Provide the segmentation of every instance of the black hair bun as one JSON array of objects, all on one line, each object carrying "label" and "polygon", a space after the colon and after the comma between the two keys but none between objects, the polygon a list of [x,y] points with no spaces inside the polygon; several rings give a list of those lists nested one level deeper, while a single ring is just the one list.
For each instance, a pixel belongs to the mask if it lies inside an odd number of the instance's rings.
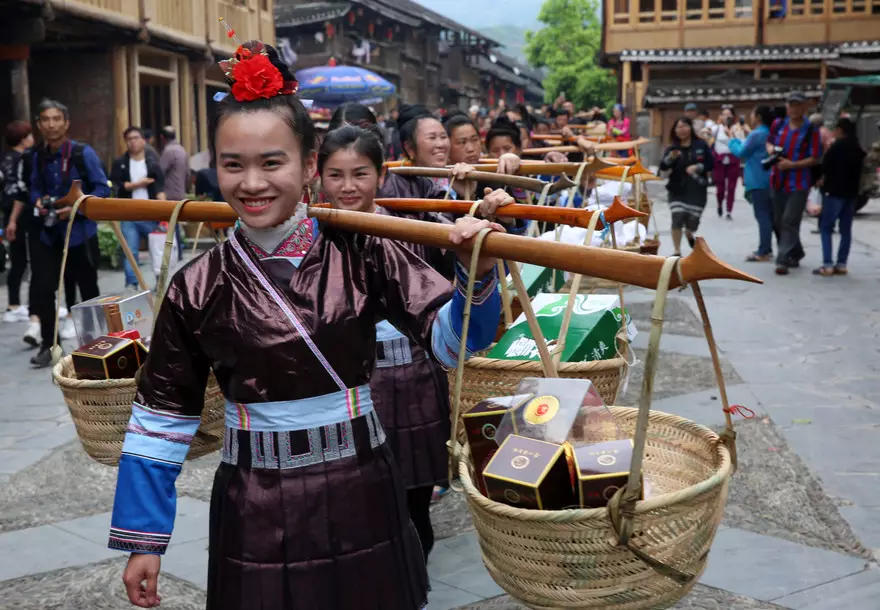
[{"label": "black hair bun", "polygon": [[428,117],[434,117],[427,107],[423,105],[404,105],[399,109],[398,125],[402,126],[413,120]]},{"label": "black hair bun", "polygon": [[504,130],[511,131],[515,133],[519,133],[519,128],[516,123],[511,120],[505,115],[501,115],[495,119],[492,125],[492,130]]}]

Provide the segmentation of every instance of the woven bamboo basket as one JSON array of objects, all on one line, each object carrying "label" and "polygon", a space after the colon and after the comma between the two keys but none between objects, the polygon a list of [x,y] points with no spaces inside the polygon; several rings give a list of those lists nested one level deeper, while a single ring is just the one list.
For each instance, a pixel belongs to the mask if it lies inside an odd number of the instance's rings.
[{"label": "woven bamboo basket", "polygon": [[[735,467],[735,438],[718,355],[699,285],[692,285],[700,309],[728,427],[720,437],[708,428],[680,417],[654,411],[650,409],[669,280],[679,261],[673,257],[664,262],[652,315],[652,327],[638,408],[611,407],[612,416],[623,431],[635,439],[628,481],[609,499],[607,507],[553,511],[527,510],[499,503],[483,496],[474,484],[474,475],[467,445],[457,442],[464,387],[463,346],[453,396],[453,429],[450,443],[451,471],[457,473],[473,518],[484,562],[496,583],[514,598],[535,610],[578,609],[654,610],[672,607],[694,586],[705,568],[709,550],[722,517],[731,475]],[[546,376],[557,377],[553,359],[538,327],[536,338]],[[591,443],[609,438],[593,438],[586,428],[573,431],[575,437]],[[529,303],[522,303],[532,328],[538,325]],[[470,303],[466,304],[462,343],[467,339]],[[651,495],[643,499],[643,475],[650,485]],[[517,272],[513,280],[522,284]],[[474,292],[470,282],[467,294]]]},{"label": "woven bamboo basket", "polygon": [[[58,313],[56,309],[54,354],[57,360],[53,368],[53,380],[61,390],[83,447],[89,456],[103,464],[113,466],[118,464],[137,389],[137,379],[81,380],[76,378],[71,356],[61,358],[61,349],[58,343]],[[225,429],[225,400],[212,372],[208,379],[200,426],[193,438],[187,459],[195,459],[222,448]],[[188,201],[183,201],[177,205],[170,219],[159,277],[157,281],[154,309],[157,311],[164,295],[179,212]],[[60,304],[60,298],[73,220],[80,205],[90,195],[82,195],[72,206],[66,234],[56,303]],[[110,223],[142,289],[148,290],[136,259],[123,236],[118,222]]]},{"label": "woven bamboo basket", "polygon": [[[70,355],[62,359],[53,369],[53,379],[61,390],[83,448],[92,459],[105,465],[116,466],[119,460],[128,423],[130,419],[137,386],[135,379],[91,380],[77,380]],[[187,459],[196,459],[222,448],[225,426],[225,400],[213,374],[209,378],[200,426],[191,444]]]},{"label": "woven bamboo basket", "polygon": [[[653,570],[627,548],[619,545],[606,508],[553,511],[524,510],[489,500],[475,487],[468,449],[464,448],[458,471],[479,539],[484,562],[492,577],[504,591],[532,608],[546,610],[563,608],[632,610],[671,607],[692,588],[705,568],[709,549],[723,513],[732,466],[729,452],[712,430],[676,416],[652,411],[642,471],[653,487],[650,499],[636,503],[631,546],[695,577],[682,584]],[[612,415],[624,431],[634,435],[638,408],[612,407]]]}]

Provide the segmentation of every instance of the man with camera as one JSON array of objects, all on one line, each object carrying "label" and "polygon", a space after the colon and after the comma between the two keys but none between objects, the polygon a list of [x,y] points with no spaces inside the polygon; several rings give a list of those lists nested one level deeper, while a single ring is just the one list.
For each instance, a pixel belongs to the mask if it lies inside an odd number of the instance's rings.
[{"label": "man with camera", "polygon": [[[34,207],[34,222],[43,226],[32,250],[32,278],[35,303],[31,303],[31,311],[39,316],[41,327],[41,350],[30,362],[40,369],[51,364],[51,348],[54,341],[55,309],[55,295],[60,277],[65,237],[71,206],[57,207],[56,202],[68,192],[73,181],[80,179],[84,193],[106,198],[110,191],[99,157],[90,146],[68,139],[69,115],[67,107],[58,101],[45,99],[38,106],[37,124],[44,141],[34,151],[30,184],[30,197]],[[99,250],[96,223],[77,212],[73,222],[68,249],[66,273],[79,288],[82,300],[87,300],[99,296],[98,275]],[[61,320],[66,336],[70,336],[72,320]]]},{"label": "man with camera", "polygon": [[819,129],[805,118],[806,98],[802,92],[791,92],[786,101],[786,117],[775,121],[771,127],[766,147],[769,156],[763,162],[765,168],[771,168],[771,188],[773,192],[773,218],[778,244],[775,272],[779,275],[787,275],[790,268],[798,267],[805,254],[800,238],[800,226],[810,189],[814,185],[813,168],[820,160],[822,155]]}]

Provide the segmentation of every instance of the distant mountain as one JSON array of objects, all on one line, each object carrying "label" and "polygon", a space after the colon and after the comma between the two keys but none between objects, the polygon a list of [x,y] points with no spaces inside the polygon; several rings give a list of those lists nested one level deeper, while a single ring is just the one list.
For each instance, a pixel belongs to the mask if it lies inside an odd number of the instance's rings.
[{"label": "distant mountain", "polygon": [[475,30],[482,31],[498,26],[514,26],[525,30],[538,28],[540,23],[536,20],[544,0],[415,0],[426,7]]}]

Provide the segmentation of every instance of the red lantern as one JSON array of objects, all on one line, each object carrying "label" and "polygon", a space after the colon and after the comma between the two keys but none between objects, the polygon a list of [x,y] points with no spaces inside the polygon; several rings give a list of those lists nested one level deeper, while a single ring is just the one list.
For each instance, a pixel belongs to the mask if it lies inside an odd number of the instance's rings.
[{"label": "red lantern", "polygon": [[386,35],[387,40],[390,41],[393,39],[393,32],[392,28],[389,27],[387,30]]},{"label": "red lantern", "polygon": [[488,91],[488,105],[490,108],[495,106],[496,100],[496,95],[495,91],[494,86],[490,86],[489,90]]},{"label": "red lantern", "polygon": [[368,25],[368,32],[371,37],[374,35],[375,28],[375,24],[371,21]]},{"label": "red lantern", "polygon": [[333,24],[328,22],[325,27],[326,34],[328,38],[332,38],[335,34],[335,28]]},{"label": "red lantern", "polygon": [[355,13],[353,12],[349,12],[348,15],[348,20],[350,25],[354,25],[356,18]]},{"label": "red lantern", "polygon": [[329,60],[327,65],[330,67],[336,67],[337,65],[337,61],[335,57],[331,57]]}]

